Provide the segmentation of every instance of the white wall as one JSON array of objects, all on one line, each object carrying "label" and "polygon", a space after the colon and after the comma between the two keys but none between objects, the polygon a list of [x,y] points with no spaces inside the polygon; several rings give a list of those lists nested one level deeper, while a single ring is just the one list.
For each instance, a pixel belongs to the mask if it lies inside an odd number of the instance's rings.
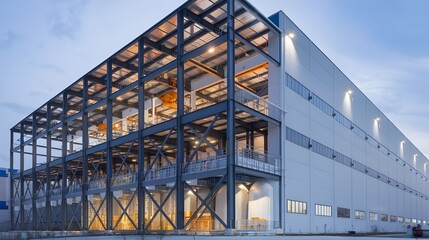
[{"label": "white wall", "polygon": [[[421,175],[428,177],[423,165],[429,161],[346,76],[282,13],[280,13],[280,26],[284,33],[284,71],[294,78],[350,120],[391,152],[391,156],[356,135],[352,130],[342,125],[287,87],[284,88],[283,105],[287,112],[285,125],[353,159],[425,195],[429,195],[429,183]],[[285,140],[285,151],[283,155],[285,163],[285,205],[288,199],[308,202],[308,214],[298,214],[286,213],[283,228],[286,233],[309,233],[358,231],[367,232],[376,228],[380,231],[405,231],[405,223],[386,222],[380,221],[381,214],[385,214],[420,220],[429,220],[428,203],[426,199],[388,184],[349,167]],[[332,206],[332,217],[315,216],[315,203]],[[337,218],[337,207],[350,208],[350,218]],[[363,221],[354,218],[354,210],[366,211],[366,217]],[[369,212],[378,213],[378,221],[369,221]],[[292,39],[287,36],[291,31],[296,36]],[[392,158],[393,154],[399,156],[399,162]],[[347,94],[347,90],[352,90],[353,94]],[[405,141],[403,148],[400,141]],[[413,154],[418,154],[416,161]],[[403,159],[407,165],[403,167]],[[378,117],[380,121],[374,121]]]}]

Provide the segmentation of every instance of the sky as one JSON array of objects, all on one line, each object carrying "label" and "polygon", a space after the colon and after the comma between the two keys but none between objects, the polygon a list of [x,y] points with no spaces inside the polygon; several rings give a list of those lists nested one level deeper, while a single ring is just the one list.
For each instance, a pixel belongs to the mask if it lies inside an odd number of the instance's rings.
[{"label": "sky", "polygon": [[[185,0],[162,0],[158,1],[124,0],[119,1],[109,0],[3,0],[0,14],[0,167],[9,167],[9,129],[57,94],[182,4]],[[287,14],[298,26],[369,98],[425,155],[429,156],[429,106],[428,96],[429,78],[429,1],[423,0],[248,0],[266,16],[281,10]]]}]

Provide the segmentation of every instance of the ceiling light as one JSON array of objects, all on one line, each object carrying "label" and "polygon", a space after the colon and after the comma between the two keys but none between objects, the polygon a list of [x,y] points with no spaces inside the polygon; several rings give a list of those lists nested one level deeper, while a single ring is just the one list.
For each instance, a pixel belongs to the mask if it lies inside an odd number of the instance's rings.
[{"label": "ceiling light", "polygon": [[132,159],[132,162],[137,162],[137,159]]},{"label": "ceiling light", "polygon": [[213,48],[209,48],[208,50],[208,53],[214,53],[215,52],[215,48],[211,47]]},{"label": "ceiling light", "polygon": [[295,37],[295,34],[291,32],[289,34],[288,32],[288,37],[292,39]]}]

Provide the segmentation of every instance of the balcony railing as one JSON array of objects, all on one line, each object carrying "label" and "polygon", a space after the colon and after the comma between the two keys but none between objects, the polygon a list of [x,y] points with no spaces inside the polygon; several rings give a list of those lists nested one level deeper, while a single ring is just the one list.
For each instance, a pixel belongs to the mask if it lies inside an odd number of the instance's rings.
[{"label": "balcony railing", "polygon": [[[281,174],[280,169],[280,156],[275,154],[267,153],[262,150],[257,150],[236,141],[235,165],[264,172],[279,175]],[[181,171],[185,174],[197,173],[204,172],[221,169],[225,169],[227,165],[226,155],[218,155],[220,156],[211,157],[204,159],[196,161],[192,161],[188,164],[184,164]]]},{"label": "balcony railing", "polygon": [[62,188],[60,187],[56,187],[52,189],[51,190],[51,195],[61,195],[62,193]]},{"label": "balcony railing", "polygon": [[186,165],[183,166],[187,166],[182,169],[183,174],[187,174],[203,172],[221,169],[225,169],[227,165],[226,156],[227,155],[221,155],[219,156],[212,157],[205,159],[196,161],[192,161]]},{"label": "balcony railing", "polygon": [[82,192],[82,184],[81,184],[74,182],[72,183],[68,186],[68,193],[81,192]]},{"label": "balcony railing", "polygon": [[235,101],[244,105],[252,109],[270,117],[279,121],[281,120],[281,116],[282,112],[281,108],[272,103],[267,100],[252,93],[246,90],[242,89],[236,88],[235,97]]},{"label": "balcony railing", "polygon": [[88,190],[101,189],[107,188],[106,187],[106,178],[104,177],[101,178],[89,181],[88,184]]},{"label": "balcony railing", "polygon": [[114,176],[113,180],[111,182],[111,186],[117,186],[124,185],[137,182],[138,180],[138,176],[136,172],[129,172],[131,173],[121,174],[117,176]]},{"label": "balcony railing", "polygon": [[236,144],[236,153],[235,164],[239,166],[273,174],[280,175],[280,156],[275,154],[268,153],[262,150],[252,149],[252,147],[246,145],[238,142]]},{"label": "balcony railing", "polygon": [[171,166],[158,167],[150,170],[145,174],[145,180],[149,180],[162,179],[176,176],[176,167],[175,165],[171,165]]}]

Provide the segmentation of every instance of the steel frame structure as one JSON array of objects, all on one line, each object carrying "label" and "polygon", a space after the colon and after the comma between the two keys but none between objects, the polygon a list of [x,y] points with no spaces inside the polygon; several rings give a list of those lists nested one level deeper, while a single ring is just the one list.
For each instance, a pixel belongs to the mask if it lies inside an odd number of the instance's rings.
[{"label": "steel frame structure", "polygon": [[[268,144],[280,144],[280,138],[268,143],[270,131],[280,132],[283,111],[268,101],[268,68],[280,67],[280,57],[270,52],[270,45],[279,45],[280,31],[245,0],[190,0],[153,27],[102,63],[11,129],[10,168],[14,168],[15,160],[19,161],[19,174],[11,174],[11,230],[53,230],[132,231],[144,233],[190,230],[218,230],[241,229],[237,226],[235,196],[238,182],[249,188],[254,181],[262,180],[281,181],[281,150],[268,154]],[[216,196],[222,188],[226,188],[226,214],[221,213],[215,203]],[[185,194],[191,194],[198,204],[192,212],[185,210]],[[156,102],[168,93],[176,96],[173,107]],[[263,153],[255,150],[255,141],[258,137],[262,139]],[[31,167],[25,168],[27,156],[31,156]],[[247,69],[236,70],[236,65],[245,63]],[[201,219],[208,217],[208,225],[202,228]],[[124,110],[135,114],[124,116]],[[212,155],[205,158],[201,154]]]}]

